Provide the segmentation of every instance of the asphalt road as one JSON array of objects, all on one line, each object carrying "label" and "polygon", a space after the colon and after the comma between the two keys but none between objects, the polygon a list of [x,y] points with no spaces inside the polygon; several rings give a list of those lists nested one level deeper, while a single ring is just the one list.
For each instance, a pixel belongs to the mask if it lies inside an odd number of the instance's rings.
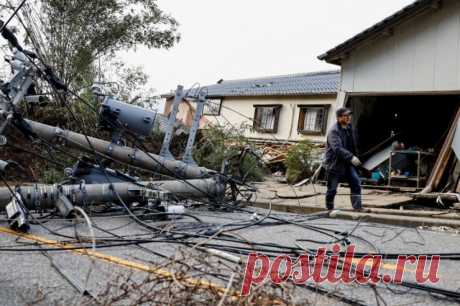
[{"label": "asphalt road", "polygon": [[[150,273],[130,264],[134,263],[144,267],[164,265],[171,261],[165,257],[187,258],[192,253],[199,262],[193,266],[199,270],[208,262],[218,266],[221,277],[212,274],[204,277],[219,286],[225,287],[229,275],[235,268],[235,264],[200,251],[198,246],[193,251],[190,246],[168,242],[145,243],[141,247],[134,245],[95,249],[100,258],[70,250],[60,251],[45,251],[57,246],[40,244],[43,251],[39,251],[37,241],[0,231],[0,260],[1,264],[0,285],[0,305],[61,305],[97,304],[90,299],[83,298],[77,287],[86,288],[93,296],[102,296],[111,288],[115,288],[125,276],[137,281],[143,281]],[[316,248],[322,245],[310,242],[298,242],[297,239],[308,239],[326,243],[331,242],[331,237],[317,231],[317,227],[334,230],[338,232],[353,231],[353,237],[347,238],[361,252],[373,252],[407,254],[432,253],[460,253],[460,235],[454,232],[432,231],[375,224],[370,223],[322,218],[308,221],[306,216],[271,212],[271,216],[288,219],[302,225],[315,226],[315,230],[292,224],[264,226],[257,225],[230,232],[234,236],[251,242],[274,243],[295,247],[299,245],[306,248]],[[365,305],[451,305],[455,303],[424,291],[397,286],[380,284],[374,287],[355,284],[339,285],[321,284],[322,293],[309,288],[299,287],[292,291],[296,301],[302,304],[330,305],[359,303]],[[213,235],[208,229],[220,229],[223,224],[246,224],[253,215],[247,213],[217,212],[204,209],[192,209],[187,212],[201,219],[204,225],[190,218],[186,218],[164,222],[149,222],[152,226],[167,225],[169,230],[175,227],[186,232]],[[139,238],[150,238],[152,233],[125,216],[91,217],[96,237],[114,238],[113,234]],[[60,241],[69,240],[61,235],[75,237],[76,233],[81,236],[90,236],[90,231],[84,222],[74,226],[72,222],[58,219],[44,223],[46,229],[41,225],[32,225],[29,232],[37,239]],[[459,261],[442,260],[438,274],[440,280],[434,287],[456,291],[460,288]],[[215,243],[219,245],[234,245],[233,242],[218,241],[208,238],[189,240],[195,243]],[[385,271],[394,272],[394,261],[386,261]],[[415,272],[405,272],[405,280],[411,281],[415,280]],[[267,215],[268,211],[260,209],[254,210],[259,218]],[[190,271],[190,277],[203,277],[202,271]],[[4,220],[0,226],[8,227]],[[110,261],[102,256],[112,256]],[[167,266],[163,270],[176,268]],[[272,221],[266,218],[262,223]],[[11,248],[19,248],[14,253]],[[244,261],[246,256],[240,256]],[[340,302],[340,297],[346,298]]]}]

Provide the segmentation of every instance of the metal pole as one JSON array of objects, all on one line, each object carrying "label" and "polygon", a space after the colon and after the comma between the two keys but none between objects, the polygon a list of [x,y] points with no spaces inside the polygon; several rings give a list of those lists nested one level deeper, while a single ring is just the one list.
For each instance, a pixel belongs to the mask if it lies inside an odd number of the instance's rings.
[{"label": "metal pole", "polygon": [[389,165],[389,169],[388,182],[388,186],[391,187],[392,170],[392,159],[393,151],[390,152]]},{"label": "metal pole", "polygon": [[89,144],[85,135],[66,130],[29,120],[25,120],[37,135],[51,142],[57,140],[65,140],[67,145],[92,153],[91,145],[97,153],[107,156],[121,162],[140,168],[164,174],[177,176],[180,178],[205,178],[217,172],[206,168],[189,165],[181,161],[167,159],[155,154],[143,152],[131,147],[117,145],[107,141],[92,137],[88,137],[91,147]]},{"label": "metal pole", "polygon": [[420,189],[421,172],[421,151],[417,151],[418,156],[417,167],[417,190]]},{"label": "metal pole", "polygon": [[194,117],[192,126],[189,135],[188,140],[186,145],[186,149],[182,160],[187,164],[197,166],[197,164],[193,158],[192,154],[193,148],[198,130],[199,129],[200,121],[202,117],[206,100],[204,92],[200,92]]},{"label": "metal pole", "polygon": [[168,121],[162,146],[160,152],[161,156],[167,159],[173,160],[174,158],[170,151],[170,146],[173,135],[174,126],[176,121],[177,114],[179,110],[179,106],[182,102],[185,97],[183,90],[184,90],[182,85],[179,85],[176,90],[174,99]]}]

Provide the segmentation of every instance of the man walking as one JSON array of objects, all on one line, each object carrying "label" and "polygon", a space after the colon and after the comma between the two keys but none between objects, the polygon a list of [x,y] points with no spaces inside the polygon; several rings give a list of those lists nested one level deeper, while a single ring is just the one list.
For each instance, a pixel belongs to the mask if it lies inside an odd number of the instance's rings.
[{"label": "man walking", "polygon": [[349,184],[351,192],[351,199],[352,207],[356,210],[362,210],[361,193],[361,183],[356,168],[362,164],[357,155],[357,141],[355,133],[351,125],[351,118],[352,112],[346,108],[341,108],[336,111],[337,122],[329,131],[327,137],[327,143],[324,166],[326,170],[327,184],[326,203],[326,207],[329,211],[334,209],[334,201],[339,183],[344,180]]}]

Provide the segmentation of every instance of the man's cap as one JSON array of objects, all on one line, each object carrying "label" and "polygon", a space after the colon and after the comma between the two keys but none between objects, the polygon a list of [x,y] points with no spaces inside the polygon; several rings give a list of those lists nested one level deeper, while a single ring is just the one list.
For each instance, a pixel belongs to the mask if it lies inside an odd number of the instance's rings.
[{"label": "man's cap", "polygon": [[336,115],[338,117],[345,115],[351,115],[352,113],[352,111],[350,109],[343,107],[338,109],[337,108]]}]

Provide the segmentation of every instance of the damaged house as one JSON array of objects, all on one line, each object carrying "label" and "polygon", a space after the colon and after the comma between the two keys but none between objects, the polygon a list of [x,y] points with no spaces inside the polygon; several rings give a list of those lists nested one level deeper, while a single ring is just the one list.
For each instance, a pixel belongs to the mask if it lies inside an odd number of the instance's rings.
[{"label": "damaged house", "polygon": [[372,176],[375,180],[384,169],[379,168],[385,162],[402,163],[401,169],[390,165],[386,172],[385,184],[415,187],[423,193],[438,191],[459,191],[459,170],[457,158],[452,149],[459,115],[460,95],[460,0],[421,0],[415,2],[323,54],[318,58],[329,63],[341,66],[341,79],[337,101],[337,105],[350,107],[354,113],[354,123],[360,137],[360,148],[369,170],[373,171]]},{"label": "damaged house", "polygon": [[[245,136],[254,143],[260,149],[263,161],[270,166],[280,165],[285,159],[288,150],[291,145],[303,140],[308,140],[317,147],[324,147],[328,128],[335,122],[335,113],[338,87],[340,79],[340,71],[332,71],[305,73],[234,80],[221,80],[215,84],[203,87],[207,94],[207,100],[203,114],[199,124],[200,129],[212,126],[229,126],[244,129]],[[191,127],[195,113],[195,105],[185,98],[178,108],[177,119],[183,126]],[[171,112],[174,99],[174,95],[163,95],[166,99],[164,115],[168,116]]]},{"label": "damaged house", "polygon": [[[235,80],[221,80],[216,84],[205,86],[207,93],[207,102],[204,112],[204,116],[200,122],[200,129],[212,125],[220,125],[231,124],[238,127],[244,125],[249,127],[246,132],[246,136],[255,142],[264,143],[293,143],[306,139],[316,143],[324,143],[327,129],[334,121],[335,106],[340,76],[340,71],[329,71]],[[177,118],[186,126],[191,126],[195,110],[194,104],[184,100],[179,107]],[[162,95],[166,99],[164,115],[169,115],[172,109],[173,95]]]}]

